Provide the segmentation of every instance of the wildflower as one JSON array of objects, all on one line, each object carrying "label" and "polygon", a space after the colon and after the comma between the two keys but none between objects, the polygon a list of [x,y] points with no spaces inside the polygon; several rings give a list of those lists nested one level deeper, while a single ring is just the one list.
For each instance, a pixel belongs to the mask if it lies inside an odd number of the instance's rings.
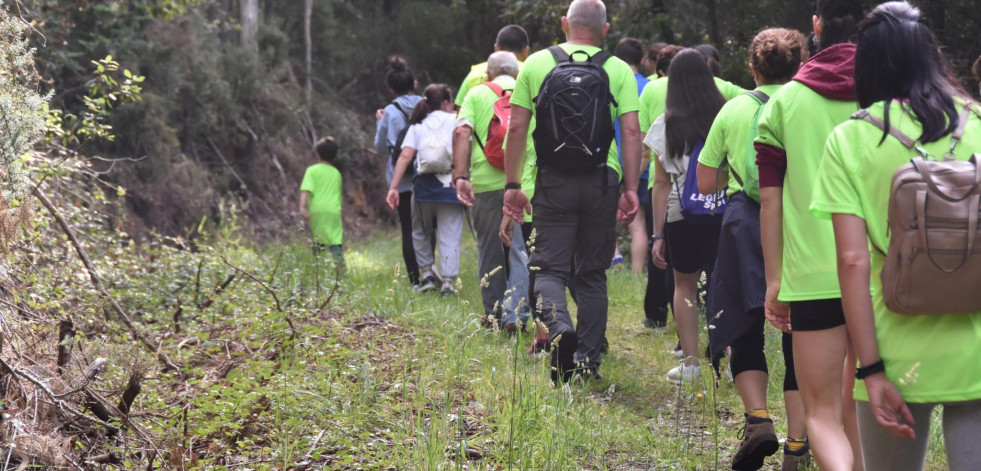
[{"label": "wildflower", "polygon": [[916,362],[912,367],[903,377],[899,379],[900,385],[904,386],[908,386],[913,384],[917,381],[918,377],[918,369],[920,365],[920,362]]},{"label": "wildflower", "polygon": [[395,291],[393,289],[389,289],[388,288],[387,293],[389,296],[393,296],[395,295]]}]

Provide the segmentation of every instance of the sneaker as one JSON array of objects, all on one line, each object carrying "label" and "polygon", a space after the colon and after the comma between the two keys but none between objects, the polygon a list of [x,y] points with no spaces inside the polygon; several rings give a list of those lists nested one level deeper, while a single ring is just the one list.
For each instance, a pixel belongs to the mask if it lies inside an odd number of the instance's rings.
[{"label": "sneaker", "polygon": [[455,288],[452,283],[446,283],[444,282],[441,289],[441,296],[445,297],[458,294]]},{"label": "sneaker", "polygon": [[648,328],[652,330],[656,333],[662,333],[667,332],[667,325],[663,323],[658,322],[648,318],[645,318],[643,322],[643,327]]},{"label": "sneaker", "polygon": [[784,448],[784,456],[781,468],[781,471],[798,471],[809,464],[811,460],[809,452],[810,450],[809,442],[805,438],[805,443],[804,447],[796,452],[789,451],[785,443]]},{"label": "sneaker", "polygon": [[684,353],[681,346],[679,341],[676,345],[674,349],[673,348],[672,353],[676,358],[680,359],[684,357]]},{"label": "sneaker", "polygon": [[623,265],[625,262],[624,258],[621,254],[617,253],[613,258],[611,264],[610,269],[613,269]]},{"label": "sneaker", "polygon": [[742,441],[733,459],[732,470],[747,470],[754,471],[759,469],[763,466],[765,458],[775,453],[779,447],[772,419],[755,417],[745,414],[746,421],[740,433]]},{"label": "sneaker", "polygon": [[436,282],[435,277],[431,274],[429,274],[421,280],[419,284],[414,287],[415,292],[420,293],[427,292],[436,289]]},{"label": "sneaker", "polygon": [[575,368],[574,355],[578,347],[578,335],[574,329],[568,329],[557,336],[559,339],[556,345],[552,345],[551,356],[551,371],[550,375],[554,384],[558,385],[560,381],[565,382],[569,380]]},{"label": "sneaker", "polygon": [[691,384],[700,378],[701,373],[700,366],[696,365],[689,366],[687,365],[681,365],[670,370],[667,374],[667,380],[674,384]]}]

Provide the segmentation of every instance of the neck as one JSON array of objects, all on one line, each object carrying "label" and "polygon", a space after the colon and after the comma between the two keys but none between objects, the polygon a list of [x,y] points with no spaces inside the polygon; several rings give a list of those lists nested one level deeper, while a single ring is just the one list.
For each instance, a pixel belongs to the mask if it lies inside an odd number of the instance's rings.
[{"label": "neck", "polygon": [[630,65],[630,67],[633,73],[636,74],[638,73],[638,66],[634,65]]},{"label": "neck", "polygon": [[596,39],[592,35],[588,34],[581,33],[575,32],[570,32],[567,38],[567,44],[580,45],[584,45],[588,46],[599,47],[601,40]]}]

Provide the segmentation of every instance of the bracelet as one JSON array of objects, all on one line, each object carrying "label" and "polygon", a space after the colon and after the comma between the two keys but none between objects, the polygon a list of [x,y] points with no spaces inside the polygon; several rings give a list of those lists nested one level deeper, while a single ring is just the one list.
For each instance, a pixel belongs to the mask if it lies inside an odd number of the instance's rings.
[{"label": "bracelet", "polygon": [[510,183],[506,183],[505,188],[507,190],[520,190],[523,188],[522,187],[521,183],[511,182]]},{"label": "bracelet", "polygon": [[885,366],[883,360],[880,360],[876,362],[866,366],[856,368],[856,372],[855,375],[856,379],[864,379],[867,377],[877,373],[885,373]]},{"label": "bracelet", "polygon": [[452,181],[453,185],[455,186],[458,180],[465,180],[469,181],[469,176],[459,175],[455,177],[454,177]]},{"label": "bracelet", "polygon": [[667,237],[663,234],[655,234],[650,237],[650,242],[652,243],[658,240],[662,240],[666,238]]}]

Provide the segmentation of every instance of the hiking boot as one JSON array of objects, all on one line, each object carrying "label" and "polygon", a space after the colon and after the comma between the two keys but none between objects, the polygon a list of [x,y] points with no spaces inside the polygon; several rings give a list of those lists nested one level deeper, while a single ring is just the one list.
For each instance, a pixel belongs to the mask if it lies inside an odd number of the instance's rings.
[{"label": "hiking boot", "polygon": [[754,471],[759,469],[763,466],[765,458],[775,453],[779,447],[772,419],[755,417],[745,414],[746,421],[740,433],[742,441],[733,459],[732,470],[747,470]]},{"label": "hiking boot", "polygon": [[569,329],[557,335],[558,341],[553,341],[551,353],[551,378],[554,384],[558,385],[560,378],[563,383],[569,380],[575,368],[574,355],[578,347],[578,335],[574,329]]},{"label": "hiking boot", "polygon": [[584,385],[592,381],[600,381],[604,377],[600,374],[597,366],[589,366],[580,364],[574,369],[571,382],[578,384]]},{"label": "hiking boot", "polygon": [[427,292],[436,289],[436,281],[434,276],[431,274],[425,277],[421,280],[419,284],[414,287],[415,292],[420,293]]},{"label": "hiking boot", "polygon": [[798,471],[809,464],[811,460],[809,452],[810,450],[809,441],[805,440],[804,445],[805,446],[796,452],[790,451],[786,445],[784,447],[784,456],[781,468],[781,471]]},{"label": "hiking boot", "polygon": [[681,365],[670,370],[667,374],[667,380],[674,384],[691,384],[700,378],[701,372],[699,365]]}]

